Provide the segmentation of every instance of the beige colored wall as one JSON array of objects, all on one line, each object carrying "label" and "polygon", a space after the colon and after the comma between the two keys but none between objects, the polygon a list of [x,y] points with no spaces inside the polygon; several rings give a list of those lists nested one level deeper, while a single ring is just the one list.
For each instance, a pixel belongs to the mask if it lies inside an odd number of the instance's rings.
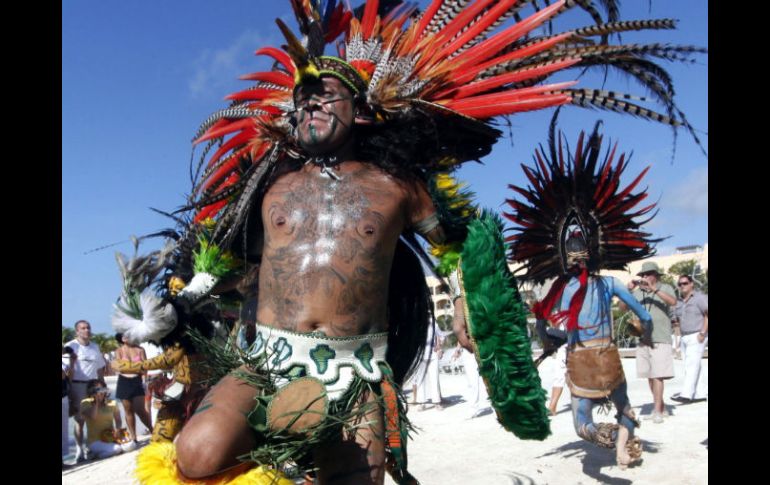
[{"label": "beige colored wall", "polygon": [[437,319],[442,316],[453,316],[453,308],[450,295],[445,292],[440,292],[437,290],[440,286],[442,284],[440,280],[432,276],[426,276],[426,281],[430,289],[433,305],[434,314]]}]

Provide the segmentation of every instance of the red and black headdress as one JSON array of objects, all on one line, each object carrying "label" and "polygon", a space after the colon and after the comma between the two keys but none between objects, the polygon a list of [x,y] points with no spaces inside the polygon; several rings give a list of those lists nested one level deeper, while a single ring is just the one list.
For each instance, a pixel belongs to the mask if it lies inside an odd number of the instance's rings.
[{"label": "red and black headdress", "polygon": [[[561,132],[557,143],[554,135],[555,117],[551,127],[547,152],[542,146],[535,153],[535,165],[521,167],[531,185],[527,187],[509,185],[520,197],[505,201],[514,212],[503,215],[515,224],[514,233],[505,240],[510,244],[511,259],[522,264],[520,278],[538,283],[557,277],[548,295],[534,310],[542,318],[552,317],[550,311],[571,275],[579,277],[583,295],[587,276],[603,269],[624,270],[627,263],[650,256],[655,253],[654,244],[660,241],[640,228],[655,216],[649,214],[655,207],[655,203],[639,206],[648,196],[646,189],[633,192],[650,167],[645,168],[634,180],[624,187],[621,182],[621,177],[631,159],[622,153],[617,157],[617,143],[601,154],[602,137],[599,132],[600,121],[588,137],[582,131],[573,152],[566,146]],[[576,298],[570,305],[568,327],[574,327],[583,298]]]}]

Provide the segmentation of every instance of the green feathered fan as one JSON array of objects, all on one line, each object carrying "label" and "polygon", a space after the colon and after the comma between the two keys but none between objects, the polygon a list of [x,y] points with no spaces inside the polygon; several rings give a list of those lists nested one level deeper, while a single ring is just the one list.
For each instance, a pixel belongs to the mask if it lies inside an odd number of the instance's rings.
[{"label": "green feathered fan", "polygon": [[463,247],[460,266],[460,279],[466,303],[466,319],[480,373],[485,382],[492,405],[497,413],[498,420],[506,430],[513,432],[518,438],[544,440],[550,433],[550,425],[545,404],[546,392],[542,387],[540,378],[532,359],[531,342],[527,333],[526,311],[519,295],[515,278],[508,269],[502,232],[502,222],[499,217],[485,210],[479,219],[473,221],[468,227],[468,236]]}]

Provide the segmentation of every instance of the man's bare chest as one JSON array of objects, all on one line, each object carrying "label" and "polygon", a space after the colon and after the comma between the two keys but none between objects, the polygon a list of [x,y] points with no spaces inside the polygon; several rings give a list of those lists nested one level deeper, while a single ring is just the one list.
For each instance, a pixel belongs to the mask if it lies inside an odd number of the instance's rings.
[{"label": "man's bare chest", "polygon": [[353,237],[365,240],[378,240],[384,237],[400,234],[405,222],[405,195],[403,189],[391,178],[386,175],[359,170],[347,172],[341,169],[338,179],[311,169],[288,174],[282,177],[268,190],[262,205],[262,215],[267,243],[280,245],[301,241],[332,244],[342,238]]}]

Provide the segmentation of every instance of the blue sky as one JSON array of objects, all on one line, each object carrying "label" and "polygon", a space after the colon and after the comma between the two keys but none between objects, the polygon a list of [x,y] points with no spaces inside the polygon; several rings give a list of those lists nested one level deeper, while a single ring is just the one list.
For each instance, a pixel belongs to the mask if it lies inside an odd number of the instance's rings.
[{"label": "blue sky", "polygon": [[[80,318],[90,320],[96,332],[111,332],[110,310],[121,289],[114,251],[132,252],[128,238],[172,226],[172,221],[149,210],[150,206],[170,212],[181,205],[189,188],[190,141],[199,124],[213,111],[225,106],[224,96],[249,85],[237,76],[267,68],[266,61],[252,55],[257,48],[282,42],[274,20],[277,16],[294,25],[289,2],[259,0],[132,2],[112,0],[67,0],[62,5],[62,325],[71,325]],[[658,247],[663,255],[682,245],[708,242],[708,162],[686,132],[680,130],[673,162],[671,156],[675,141],[668,127],[609,113],[566,107],[560,115],[560,126],[573,145],[581,129],[590,130],[597,119],[603,119],[605,139],[619,140],[619,150],[633,153],[626,180],[651,164],[646,180],[652,200],[659,200],[660,215],[646,227],[657,236],[671,236]],[[483,206],[499,208],[504,199],[511,196],[507,183],[525,184],[519,163],[531,164],[534,148],[546,139],[551,111],[519,114],[511,119],[513,139],[502,138],[482,165],[468,164],[459,171],[459,178],[469,183]],[[708,46],[707,0],[656,1],[650,12],[647,0],[624,0],[620,11],[625,19],[671,17],[679,20],[678,30],[624,35],[624,42],[663,42]],[[688,65],[665,63],[677,88],[677,102],[697,129],[708,132],[708,79],[707,56],[699,56],[697,63]],[[644,96],[644,90],[633,82],[610,73],[607,88]],[[601,77],[588,75],[581,79],[580,87],[600,87]],[[111,248],[86,254],[91,249],[126,240]],[[161,241],[142,244],[144,252],[158,247]],[[581,25],[591,22],[587,17],[578,15]],[[699,135],[708,149],[708,135]]]}]

